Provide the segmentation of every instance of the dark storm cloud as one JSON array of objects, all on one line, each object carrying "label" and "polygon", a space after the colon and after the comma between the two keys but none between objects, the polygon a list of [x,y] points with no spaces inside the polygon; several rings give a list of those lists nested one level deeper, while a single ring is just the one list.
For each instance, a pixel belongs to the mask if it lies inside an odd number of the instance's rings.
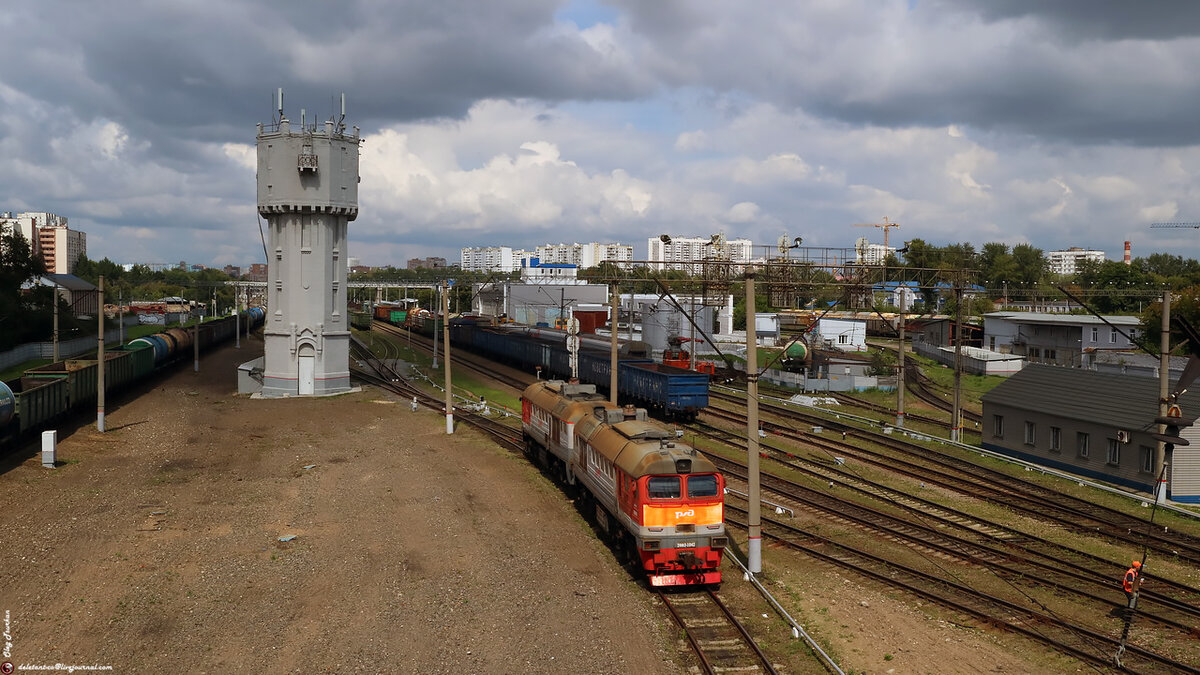
[{"label": "dark storm cloud", "polygon": [[1200,85],[1192,65],[1200,60],[1200,3],[1036,2],[914,2],[848,2],[833,6],[798,5],[788,2],[765,3],[752,12],[737,3],[613,0],[625,11],[644,66],[659,79],[677,86],[709,86],[857,125],[900,126],[943,126],[951,124],[1069,143],[1157,146],[1200,143],[1200,126],[1194,125],[1193,112],[1200,104]]},{"label": "dark storm cloud", "polygon": [[1200,4],[1191,0],[1161,0],[1150,2],[1138,2],[1126,0],[934,0],[928,3],[939,11],[976,13],[988,22],[1027,18],[1042,22],[1059,34],[1079,39],[1170,39],[1196,36],[1200,31]]},{"label": "dark storm cloud", "polygon": [[576,37],[550,31],[559,1],[539,0],[497,3],[452,2],[321,2],[255,3],[226,1],[201,4],[114,2],[24,2],[1,12],[28,37],[8,52],[2,82],[38,98],[71,108],[81,120],[105,116],[163,143],[174,134],[217,140],[246,140],[250,121],[268,121],[275,86],[283,86],[289,116],[298,118],[301,105],[309,108],[310,120],[329,116],[337,92],[348,91],[355,123],[366,126],[401,120],[460,115],[479,98],[629,98],[649,88],[626,68],[610,64]]}]

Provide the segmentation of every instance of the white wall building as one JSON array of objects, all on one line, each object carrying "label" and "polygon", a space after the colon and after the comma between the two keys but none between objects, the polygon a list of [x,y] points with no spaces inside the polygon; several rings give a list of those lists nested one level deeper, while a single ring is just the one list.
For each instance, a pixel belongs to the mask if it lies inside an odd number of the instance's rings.
[{"label": "white wall building", "polygon": [[631,261],[633,257],[633,246],[614,243],[589,243],[585,244],[574,243],[570,244],[548,244],[536,247],[534,255],[543,263],[560,264],[572,264],[582,268],[594,267],[605,261]]},{"label": "white wall building", "polygon": [[1086,260],[1102,263],[1107,260],[1104,251],[1090,250],[1074,247],[1064,250],[1046,252],[1046,257],[1050,272],[1059,275],[1071,275],[1075,274],[1080,263]]},{"label": "white wall building", "polygon": [[873,265],[883,263],[889,254],[895,254],[896,250],[895,247],[889,247],[879,244],[872,244],[868,243],[856,249],[856,263],[861,264]]},{"label": "white wall building", "polygon": [[858,319],[843,319],[826,317],[819,320],[817,326],[817,331],[819,338],[826,347],[843,351],[866,351],[866,321]]},{"label": "white wall building", "polygon": [[46,265],[47,272],[53,274],[71,274],[77,261],[86,254],[86,233],[69,229],[65,226],[59,227],[44,227],[39,230],[39,246]]},{"label": "white wall building", "polygon": [[671,236],[669,244],[658,237],[648,239],[648,260],[652,269],[679,269],[694,275],[702,274],[704,265],[691,263],[709,260],[724,260],[733,263],[735,269],[751,262],[753,253],[753,242],[747,239],[728,240],[722,245],[715,245],[711,237],[677,237]]},{"label": "white wall building", "polygon": [[528,256],[527,252],[507,246],[496,246],[492,247],[473,247],[461,249],[461,268],[465,271],[477,271],[512,272],[520,268],[522,258]]},{"label": "white wall building", "polygon": [[564,284],[587,283],[577,278],[578,267],[572,264],[552,263],[537,262],[537,258],[522,260],[521,273],[521,279],[522,283],[539,284]]},{"label": "white wall building", "polygon": [[47,272],[51,274],[70,274],[79,258],[86,255],[86,236],[84,232],[68,229],[68,218],[45,212],[25,212],[12,216],[11,212],[0,215],[0,232],[7,233],[13,231],[19,232],[28,243],[33,253],[42,255],[46,265]]}]

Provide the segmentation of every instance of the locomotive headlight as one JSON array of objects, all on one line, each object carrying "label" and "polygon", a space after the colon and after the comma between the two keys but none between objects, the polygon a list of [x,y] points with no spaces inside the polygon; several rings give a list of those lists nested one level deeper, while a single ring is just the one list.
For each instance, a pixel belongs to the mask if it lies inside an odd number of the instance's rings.
[{"label": "locomotive headlight", "polygon": [[650,551],[656,551],[660,550],[660,542],[657,540],[643,540],[643,550]]},{"label": "locomotive headlight", "polygon": [[727,537],[715,537],[711,539],[710,544],[711,548],[718,549],[722,549],[726,547],[728,543]]}]

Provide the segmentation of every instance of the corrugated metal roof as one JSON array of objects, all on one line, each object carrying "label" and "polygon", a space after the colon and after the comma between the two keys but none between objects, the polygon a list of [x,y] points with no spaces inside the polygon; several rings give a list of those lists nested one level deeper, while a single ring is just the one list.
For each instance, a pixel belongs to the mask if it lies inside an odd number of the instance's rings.
[{"label": "corrugated metal roof", "polygon": [[1105,325],[1105,320],[1111,324],[1119,326],[1138,326],[1141,322],[1140,318],[1135,316],[1128,316],[1106,315],[1103,320],[1097,317],[1089,315],[1075,315],[1033,312],[992,312],[984,314],[984,318],[1008,320],[1017,323],[1034,323],[1064,325]]},{"label": "corrugated metal roof", "polygon": [[[1150,429],[1158,412],[1158,379],[1103,373],[1080,369],[1028,363],[1024,368],[981,397],[984,404],[998,404],[1031,411],[1060,414],[1065,417],[1130,430]],[[1200,416],[1200,393],[1188,392],[1181,398],[1181,406],[1184,419],[1191,421]]]},{"label": "corrugated metal roof", "polygon": [[54,284],[72,291],[90,291],[97,290],[96,286],[76,276],[67,274],[47,274],[43,276],[42,285],[52,285]]}]

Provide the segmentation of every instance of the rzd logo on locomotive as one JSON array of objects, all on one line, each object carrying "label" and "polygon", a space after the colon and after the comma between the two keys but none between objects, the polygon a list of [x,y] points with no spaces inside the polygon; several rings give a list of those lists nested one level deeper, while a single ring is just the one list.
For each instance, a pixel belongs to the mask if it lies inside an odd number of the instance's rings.
[{"label": "rzd logo on locomotive", "polygon": [[689,509],[685,511],[675,511],[675,518],[691,517],[695,515],[694,509]]}]

